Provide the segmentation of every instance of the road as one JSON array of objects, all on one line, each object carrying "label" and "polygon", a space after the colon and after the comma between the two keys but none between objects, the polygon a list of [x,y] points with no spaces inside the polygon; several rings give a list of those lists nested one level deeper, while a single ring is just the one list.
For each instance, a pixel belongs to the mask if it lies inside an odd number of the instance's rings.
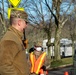
[{"label": "road", "polygon": [[64,67],[66,68],[61,68],[48,71],[49,74],[47,75],[64,75],[64,72],[67,71],[69,72],[67,73],[69,73],[72,67]]}]

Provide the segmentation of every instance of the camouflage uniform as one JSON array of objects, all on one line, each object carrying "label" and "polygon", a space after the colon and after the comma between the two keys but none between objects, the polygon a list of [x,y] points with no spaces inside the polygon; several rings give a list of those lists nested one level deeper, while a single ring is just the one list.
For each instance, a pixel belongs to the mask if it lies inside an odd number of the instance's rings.
[{"label": "camouflage uniform", "polygon": [[[10,26],[5,34],[1,40],[0,45],[0,74],[3,75],[29,75],[29,71],[28,64],[26,59],[25,50],[23,45],[22,40],[23,33],[14,28],[15,27]],[[22,11],[18,11],[14,10],[13,13],[11,11],[11,17],[15,18],[13,17],[25,19],[26,22],[27,20],[27,14],[26,13]]]}]

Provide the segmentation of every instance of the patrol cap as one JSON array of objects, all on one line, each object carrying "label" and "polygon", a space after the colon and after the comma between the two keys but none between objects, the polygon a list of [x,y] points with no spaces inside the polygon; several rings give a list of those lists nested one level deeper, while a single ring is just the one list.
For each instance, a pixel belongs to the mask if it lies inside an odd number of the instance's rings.
[{"label": "patrol cap", "polygon": [[27,22],[28,22],[28,18],[27,20],[28,16],[26,12],[22,10],[12,9],[11,11],[10,18],[19,18],[23,19]]},{"label": "patrol cap", "polygon": [[38,41],[34,44],[37,46],[42,46],[42,42],[40,41]]}]

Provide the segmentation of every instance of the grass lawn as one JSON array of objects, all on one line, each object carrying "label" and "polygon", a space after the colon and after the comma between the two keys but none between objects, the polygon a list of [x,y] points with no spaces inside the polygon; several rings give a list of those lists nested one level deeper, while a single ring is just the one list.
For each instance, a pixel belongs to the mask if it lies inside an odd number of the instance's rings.
[{"label": "grass lawn", "polygon": [[52,68],[61,66],[62,65],[73,64],[73,58],[71,57],[67,57],[69,58],[64,58],[58,61],[53,61],[51,62],[51,66]]}]

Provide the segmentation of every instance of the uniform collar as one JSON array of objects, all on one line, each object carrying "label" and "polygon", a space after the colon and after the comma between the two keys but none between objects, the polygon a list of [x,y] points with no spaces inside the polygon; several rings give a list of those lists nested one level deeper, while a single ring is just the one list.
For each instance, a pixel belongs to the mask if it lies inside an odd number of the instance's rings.
[{"label": "uniform collar", "polygon": [[21,40],[23,36],[23,33],[19,31],[15,28],[11,26],[7,29],[10,31],[12,31],[17,35],[18,35]]}]

